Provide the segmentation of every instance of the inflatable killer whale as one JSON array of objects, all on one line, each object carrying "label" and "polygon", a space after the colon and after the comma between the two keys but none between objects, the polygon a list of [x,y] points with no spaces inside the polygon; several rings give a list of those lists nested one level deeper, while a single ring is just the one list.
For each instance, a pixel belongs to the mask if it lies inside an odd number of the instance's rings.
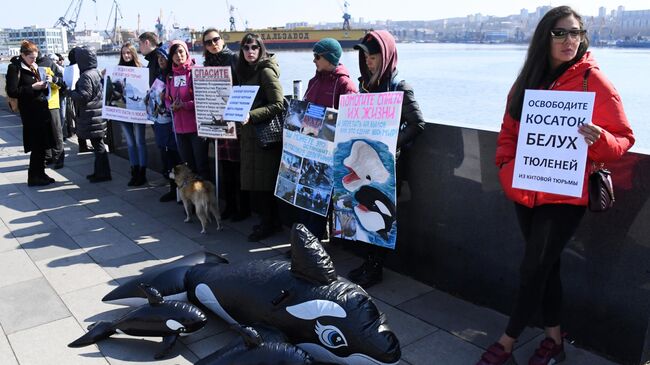
[{"label": "inflatable killer whale", "polygon": [[133,336],[146,336],[163,337],[163,349],[154,357],[158,359],[164,357],[174,345],[179,335],[186,335],[197,331],[204,327],[207,322],[207,318],[201,310],[192,304],[178,301],[165,301],[156,289],[144,284],[140,284],[141,290],[148,299],[149,303],[131,311],[122,317],[112,322],[106,321],[96,322],[88,327],[88,332],[67,346],[73,348],[87,346],[107,338],[116,333],[121,333]]},{"label": "inflatable killer whale", "polygon": [[[160,288],[161,292],[173,295],[175,291],[186,291],[188,300],[214,312],[232,326],[260,324],[279,330],[293,344],[310,354],[316,361],[328,363],[361,365],[366,364],[397,364],[401,356],[399,341],[386,322],[385,316],[380,312],[369,295],[359,286],[337,276],[332,261],[319,242],[302,224],[296,224],[291,231],[292,261],[260,260],[231,265],[220,262],[210,262],[186,268],[182,287],[180,281],[166,282],[160,278],[171,277],[164,271],[131,280],[107,295],[103,300],[109,301],[136,299],[141,296],[129,297],[138,283],[143,282]],[[172,268],[176,278],[180,278],[178,268]]]},{"label": "inflatable killer whale", "polygon": [[236,339],[216,352],[200,360],[196,365],[249,365],[272,364],[297,365],[310,365],[323,364],[314,362],[311,356],[303,350],[293,345],[286,342],[286,338],[276,330],[271,329],[264,327],[253,328],[240,326],[234,326],[231,328],[240,334],[240,338]]}]

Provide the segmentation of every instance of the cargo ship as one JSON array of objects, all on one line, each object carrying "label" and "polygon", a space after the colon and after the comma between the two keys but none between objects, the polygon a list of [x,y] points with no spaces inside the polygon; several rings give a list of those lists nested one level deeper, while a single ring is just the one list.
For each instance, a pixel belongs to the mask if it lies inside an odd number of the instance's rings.
[{"label": "cargo ship", "polygon": [[234,50],[239,50],[239,43],[246,33],[255,33],[261,36],[267,48],[272,49],[311,49],[315,43],[324,38],[333,38],[337,40],[343,48],[351,48],[361,40],[368,31],[364,29],[352,29],[350,25],[351,16],[347,10],[348,4],[346,1],[344,5],[343,24],[341,29],[316,29],[312,27],[294,27],[290,28],[280,27],[271,27],[263,29],[248,29],[244,31],[237,31],[235,27],[234,7],[230,7],[230,31],[221,31],[221,35],[228,47]]},{"label": "cargo ship", "polygon": [[361,40],[367,31],[359,29],[317,29],[304,27],[291,29],[280,27],[272,27],[264,29],[253,29],[246,31],[223,31],[221,35],[228,47],[234,50],[238,50],[241,39],[249,32],[259,34],[267,48],[272,49],[292,49],[307,48],[311,49],[313,45],[323,38],[333,38],[337,40],[343,48],[351,48]]}]

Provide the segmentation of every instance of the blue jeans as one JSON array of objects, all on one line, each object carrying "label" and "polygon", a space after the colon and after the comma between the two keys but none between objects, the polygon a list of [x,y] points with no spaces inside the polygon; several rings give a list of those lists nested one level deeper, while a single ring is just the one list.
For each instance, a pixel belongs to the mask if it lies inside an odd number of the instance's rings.
[{"label": "blue jeans", "polygon": [[121,129],[127,143],[129,159],[132,166],[138,166],[147,167],[147,147],[145,137],[145,124],[122,122],[117,122],[121,124]]}]

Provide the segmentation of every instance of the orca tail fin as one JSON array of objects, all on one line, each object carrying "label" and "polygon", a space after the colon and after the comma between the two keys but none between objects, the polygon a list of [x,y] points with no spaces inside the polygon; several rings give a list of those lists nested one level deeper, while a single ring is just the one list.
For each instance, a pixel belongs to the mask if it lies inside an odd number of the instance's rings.
[{"label": "orca tail fin", "polygon": [[116,332],[114,330],[112,327],[112,323],[107,321],[101,321],[94,324],[89,327],[89,331],[82,336],[76,340],[67,345],[68,347],[75,348],[87,346],[109,337]]}]

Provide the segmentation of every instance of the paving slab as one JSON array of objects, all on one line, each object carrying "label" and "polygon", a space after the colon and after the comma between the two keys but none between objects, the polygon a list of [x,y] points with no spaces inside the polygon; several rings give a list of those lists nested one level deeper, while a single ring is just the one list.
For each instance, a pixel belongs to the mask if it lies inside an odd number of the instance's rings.
[{"label": "paving slab", "polygon": [[144,251],[136,243],[112,227],[107,227],[96,231],[72,236],[73,239],[96,261],[101,263],[113,259],[138,253]]},{"label": "paving slab", "polygon": [[42,277],[41,273],[23,249],[17,249],[0,253],[0,288],[18,283]]},{"label": "paving slab", "polygon": [[108,274],[82,250],[79,249],[67,256],[61,257],[52,261],[48,259],[36,262],[36,264],[55,291],[60,295],[73,291],[103,283],[112,281],[112,277]]},{"label": "paving slab", "polygon": [[101,264],[105,271],[119,283],[122,284],[134,277],[140,275],[149,268],[162,264],[163,263],[151,254],[151,253],[144,251],[138,253],[121,257],[103,262]]},{"label": "paving slab", "polygon": [[20,243],[13,235],[8,227],[0,220],[0,253],[13,250],[20,248]]},{"label": "paving slab", "polygon": [[47,232],[39,232],[17,238],[23,250],[28,254],[32,261],[40,261],[46,259],[53,259],[68,255],[73,252],[80,249],[80,246],[66,233],[61,228],[57,228]]},{"label": "paving slab", "polygon": [[[490,309],[478,306],[437,290],[435,290],[399,305],[398,308],[482,348],[487,348],[501,336],[506,327],[508,318],[502,314]],[[520,344],[525,343],[537,335],[542,331],[536,329],[527,328],[520,337]]]},{"label": "paving slab", "polygon": [[166,260],[178,258],[200,251],[204,251],[204,247],[173,229],[163,229],[163,230],[147,235],[142,235],[134,240],[140,247],[149,252],[155,257],[162,260]]},{"label": "paving slab", "polygon": [[197,239],[206,249],[207,251],[218,254],[224,257],[232,263],[240,262],[250,260],[263,259],[278,256],[278,252],[275,250],[260,243],[254,242],[249,242],[238,232],[228,229],[224,229],[218,233],[215,237],[204,237]]},{"label": "paving slab", "polygon": [[85,332],[88,326],[99,321],[111,321],[120,317],[134,308],[113,305],[102,302],[101,299],[119,284],[112,280],[111,282],[103,283],[64,294],[60,297]]},{"label": "paving slab", "polygon": [[0,324],[8,335],[29,328],[47,323],[64,318],[69,317],[70,313],[65,306],[59,297],[44,278],[39,278],[26,281],[0,288]]},{"label": "paving slab", "polygon": [[438,328],[427,323],[384,302],[375,298],[374,301],[377,306],[386,316],[390,328],[396,335],[402,347],[409,345],[439,330]]},{"label": "paving slab", "polygon": [[479,359],[484,350],[453,335],[444,331],[438,331],[416,342],[402,348],[402,358],[408,362],[413,364],[424,365],[462,365],[475,364]]},{"label": "paving slab", "polygon": [[0,364],[7,365],[19,365],[16,359],[12,348],[9,343],[8,339],[1,326],[0,327]]},{"label": "paving slab", "polygon": [[417,297],[432,291],[434,289],[427,285],[402,274],[400,274],[388,269],[384,269],[383,274],[383,279],[380,285],[376,285],[368,289],[368,291],[372,296],[380,299],[391,305],[396,306]]},{"label": "paving slab", "polygon": [[74,365],[97,364],[106,365],[109,363],[101,356],[82,356],[91,348],[95,348],[95,346],[83,348],[70,348],[66,345],[79,337],[84,333],[80,326],[72,317],[68,317],[9,335],[9,340],[21,365],[59,364]]}]

